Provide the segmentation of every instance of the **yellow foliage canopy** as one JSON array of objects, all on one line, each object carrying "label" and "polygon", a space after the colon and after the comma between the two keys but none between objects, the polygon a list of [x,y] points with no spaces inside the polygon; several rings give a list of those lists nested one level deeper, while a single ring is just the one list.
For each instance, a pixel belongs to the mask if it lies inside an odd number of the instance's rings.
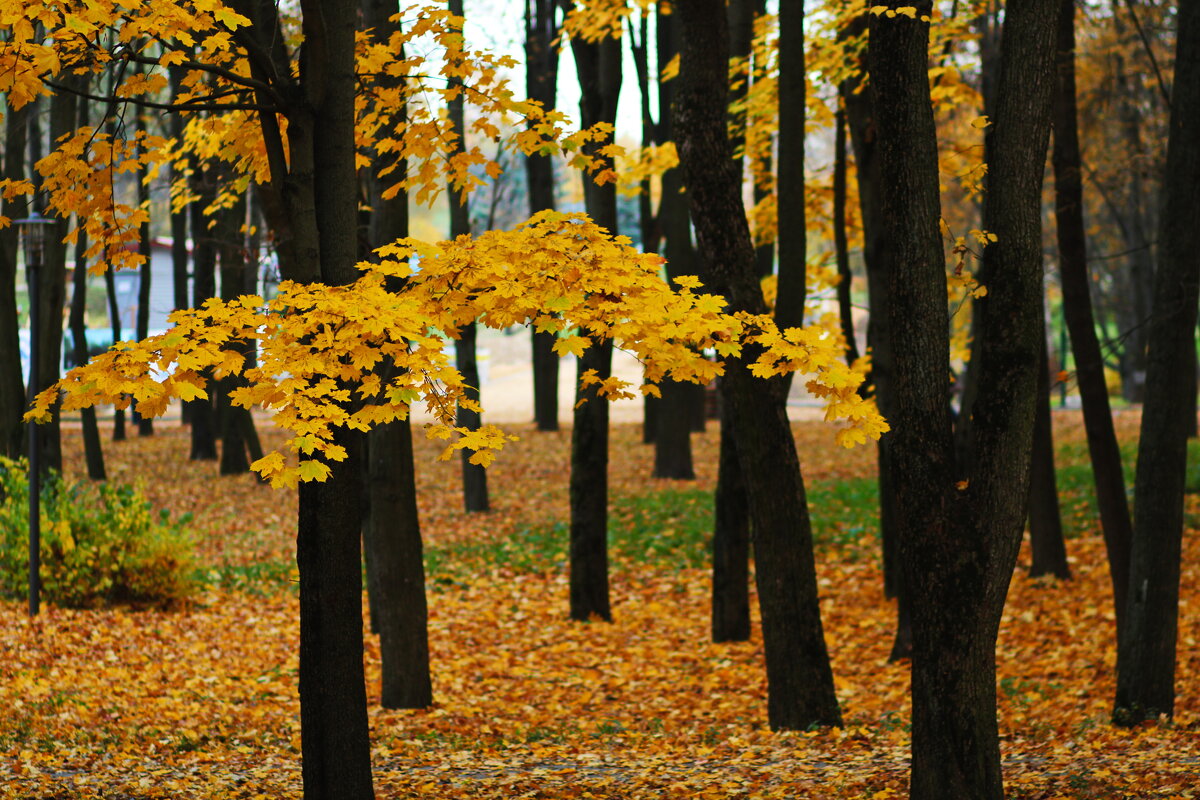
[{"label": "yellow foliage canopy", "polygon": [[[809,389],[826,399],[827,419],[847,422],[837,437],[846,446],[878,436],[888,428],[873,404],[856,393],[863,376],[843,363],[840,342],[820,325],[778,331],[769,315],[726,314],[722,299],[702,292],[696,278],[684,278],[674,292],[660,276],[661,257],[636,251],[625,237],[611,237],[584,215],[542,212],[518,228],[433,244],[407,239],[379,249],[380,263],[360,263],[364,275],[351,286],[285,283],[271,302],[247,295],[233,301],[209,300],[202,308],[174,312],[172,330],[136,343],[126,342],[69,373],[55,386],[39,395],[27,419],[47,419],[60,393],[67,411],[106,402],[125,407],[132,399],[141,415],[161,415],[172,398],[206,397],[208,369],[214,378],[242,373],[250,384],[231,393],[235,405],[259,405],[275,412],[275,422],[293,434],[288,447],[302,456],[296,467],[274,452],[253,465],[276,486],[291,486],[302,480],[322,480],[329,473],[320,461],[344,459],[344,449],[332,442],[335,427],[363,430],[406,416],[411,403],[422,401],[438,420],[428,435],[449,440],[443,458],[464,447],[474,451],[477,463],[488,463],[509,438],[491,425],[474,432],[453,426],[455,405],[466,400],[463,378],[449,362],[440,335],[477,320],[495,329],[521,323],[560,333],[581,327],[597,338],[611,338],[643,361],[648,383],[668,378],[705,383],[722,373],[724,365],[701,355],[705,349],[724,357],[748,354],[753,372],[763,378],[797,370],[810,376]],[[599,383],[601,397],[629,396],[626,383],[612,379]],[[251,339],[259,346],[258,366],[246,369],[240,344]],[[560,351],[580,352],[592,342],[570,334],[561,340]],[[387,278],[405,277],[402,291],[389,291]]]}]

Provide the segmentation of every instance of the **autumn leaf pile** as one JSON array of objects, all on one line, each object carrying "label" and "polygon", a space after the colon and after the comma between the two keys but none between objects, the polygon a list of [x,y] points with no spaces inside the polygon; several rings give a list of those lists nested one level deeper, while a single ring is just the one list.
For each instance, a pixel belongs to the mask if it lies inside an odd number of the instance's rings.
[{"label": "autumn leaf pile", "polygon": [[[517,425],[520,437],[490,469],[494,512],[468,517],[462,513],[457,464],[436,463],[439,443],[423,442],[417,455],[423,529],[430,560],[430,630],[436,706],[424,711],[382,711],[378,705],[378,640],[368,635],[367,668],[376,788],[379,797],[710,798],[770,797],[881,798],[904,796],[908,769],[908,668],[888,663],[895,609],[882,596],[875,532],[869,525],[828,524],[818,554],[823,616],[846,728],[781,734],[767,730],[760,630],[747,644],[710,644],[706,570],[618,555],[613,566],[614,624],[567,621],[567,576],[553,558],[539,570],[491,557],[497,547],[566,519],[568,433],[541,434]],[[275,798],[300,796],[299,713],[296,691],[297,600],[292,579],[295,496],[256,484],[253,477],[217,478],[214,465],[187,463],[187,431],[162,421],[155,436],[106,446],[115,480],[141,479],[156,504],[195,514],[198,553],[208,587],[190,607],[168,610],[47,611],[32,624],[18,603],[0,603],[0,798]],[[1015,578],[1000,637],[998,691],[1006,782],[1012,798],[1200,797],[1200,662],[1196,609],[1200,596],[1200,545],[1195,534],[1200,504],[1189,495],[1180,628],[1176,719],[1129,731],[1107,724],[1114,684],[1113,618],[1102,541],[1082,493],[1063,493],[1074,580],[1028,579],[1026,555]],[[871,477],[872,450],[831,447],[829,429],[807,423],[796,428],[808,483],[814,489]],[[692,485],[650,480],[653,453],[634,426],[615,426],[611,469],[614,504],[663,490],[688,491]],[[699,489],[714,484],[717,434],[712,426],[696,440]],[[1056,416],[1060,447],[1083,454],[1082,422],[1076,414]],[[1118,420],[1124,442],[1136,434],[1136,416]],[[68,463],[80,464],[79,442],[67,440]],[[814,517],[835,517],[839,509],[814,506]]]}]

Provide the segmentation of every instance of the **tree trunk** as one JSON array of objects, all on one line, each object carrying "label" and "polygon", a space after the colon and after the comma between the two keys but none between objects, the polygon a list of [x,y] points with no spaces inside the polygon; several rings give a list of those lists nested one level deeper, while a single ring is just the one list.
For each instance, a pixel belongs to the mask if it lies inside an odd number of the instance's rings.
[{"label": "tree trunk", "polygon": [[845,114],[844,109],[839,108],[835,115],[835,156],[833,182],[833,229],[835,244],[835,253],[839,279],[837,295],[842,332],[846,342],[846,362],[852,365],[859,357],[853,314],[852,297],[852,274],[850,265],[846,225],[846,189],[847,153]]},{"label": "tree trunk", "polygon": [[[479,375],[476,347],[476,323],[470,322],[458,332],[455,353],[456,368],[462,375],[467,386],[466,395],[468,400],[478,402],[480,396]],[[464,509],[468,512],[487,511],[489,507],[486,468],[469,461],[476,451],[463,448],[460,452],[461,473],[463,485]],[[451,187],[448,193],[450,204],[450,235],[452,239],[471,233],[468,198],[465,192],[460,193]],[[464,99],[461,93],[449,102],[449,115],[453,129],[458,135],[456,151],[463,154],[466,148],[466,128],[464,118]],[[456,411],[456,425],[477,431],[481,425],[481,413],[459,406]],[[463,17],[463,0],[449,0],[448,7],[452,15]]]},{"label": "tree trunk", "polygon": [[[804,48],[804,3],[784,1],[779,8],[779,116],[778,161],[776,184],[778,208],[778,287],[775,312],[775,318],[779,329],[803,325],[807,275],[806,265],[807,243],[805,196],[805,164],[806,72]],[[790,375],[785,382],[790,387]]]},{"label": "tree trunk", "polygon": [[[152,276],[152,242],[149,216],[139,229],[138,250],[143,259],[139,272],[138,295],[136,323],[136,337],[139,341],[147,338],[149,334],[149,322]],[[137,171],[137,193],[139,206],[146,208],[148,214],[152,213],[149,198],[149,187],[146,182],[147,168],[145,164],[139,164]],[[153,435],[153,418],[135,414],[139,438]],[[139,113],[137,127],[139,131],[143,129],[142,117]]]},{"label": "tree trunk", "polygon": [[[526,49],[526,92],[531,99],[538,100],[546,109],[555,108],[559,51],[553,43],[558,36],[557,5],[553,0],[525,0]],[[531,334],[533,378],[534,416],[539,431],[558,431],[558,403],[559,357],[553,350],[556,334],[534,330]],[[555,208],[555,184],[553,158],[547,155],[531,154],[525,159],[531,215],[543,210]]]},{"label": "tree trunk", "polygon": [[[243,474],[249,472],[250,462],[247,456],[246,423],[248,418],[251,429],[253,425],[249,410],[232,404],[229,393],[237,387],[246,384],[244,377],[231,375],[220,380],[216,398],[217,414],[221,440],[220,475]],[[220,254],[221,298],[229,302],[246,293],[245,288],[247,267],[242,229],[246,215],[245,196],[231,208],[221,211],[216,234]],[[244,341],[230,344],[249,358],[253,350],[250,342]]]},{"label": "tree trunk", "polygon": [[1042,356],[1039,366],[1036,408],[1031,456],[1028,524],[1030,532],[1031,554],[1030,576],[1051,575],[1064,580],[1071,578],[1064,540],[1055,470],[1055,461],[1050,401],[1050,386],[1047,342],[1043,336]]},{"label": "tree trunk", "polygon": [[[738,458],[748,487],[767,668],[769,724],[775,729],[798,729],[841,722],[820,618],[810,526],[802,477],[786,413],[782,380],[761,381],[752,377],[745,362],[751,355],[727,362],[722,388],[733,423]],[[727,134],[728,44],[724,1],[699,0],[677,7],[683,27],[683,48],[676,108],[681,157],[700,249],[714,289],[724,292],[733,310],[766,311],[755,269],[755,258],[741,198],[741,181],[734,164]]]},{"label": "tree trunk", "polygon": [[[86,237],[82,232],[76,244],[72,297],[69,322],[73,343],[73,359],[77,365],[82,365],[89,359],[85,320],[87,284]],[[81,409],[82,430],[85,458],[89,479],[96,481],[107,480],[100,434],[94,407],[89,406]],[[81,101],[81,108],[87,101]]]},{"label": "tree trunk", "polygon": [[[570,581],[570,619],[584,621],[596,617],[609,622],[612,618],[608,578],[607,535],[608,400],[596,397],[595,387],[579,387],[574,415],[571,444],[571,472],[569,489],[571,509],[569,561]],[[612,344],[610,338],[591,344],[578,361],[579,376],[593,368],[601,379],[609,378],[611,371]]]},{"label": "tree trunk", "polygon": [[[867,344],[872,356],[869,380],[879,412],[887,419],[894,419],[896,411],[895,386],[895,367],[890,319],[891,299],[889,288],[892,258],[884,227],[878,153],[878,133],[870,91],[858,91],[859,79],[854,79],[840,87],[855,160],[863,233],[863,258],[867,273],[870,314],[868,319]],[[897,630],[892,653],[900,659],[911,655],[911,627],[908,620],[908,605],[904,595],[899,550],[900,533],[897,524],[897,500],[893,475],[893,435],[885,432],[876,445],[880,511],[879,515],[885,596],[898,599]],[[866,17],[858,17],[845,32],[847,36],[858,36],[866,26]],[[861,65],[865,72],[865,57]]]},{"label": "tree trunk", "polygon": [[[19,331],[20,323],[16,299],[17,258],[19,245],[19,233],[14,225],[0,230],[0,454],[15,459],[25,453],[26,430],[22,418],[26,404],[25,384],[20,357]],[[27,142],[28,114],[27,107],[20,110],[9,110],[5,117],[5,139],[3,173],[5,179],[16,182],[25,178],[24,158]],[[10,219],[19,219],[28,216],[28,201],[22,196],[3,200],[2,213]]]},{"label": "tree trunk", "polygon": [[[416,493],[411,422],[405,418],[374,429],[368,433],[367,498],[363,535],[369,583],[371,624],[380,637],[382,685],[380,702],[384,708],[425,708],[433,703],[427,626],[428,618],[422,541]],[[408,198],[404,191],[388,201],[383,198],[384,182],[371,172],[366,176],[372,212],[367,241],[371,249],[409,235]],[[399,11],[397,0],[374,0],[367,4],[367,23],[381,39],[389,36],[398,24],[389,19]]]},{"label": "tree trunk", "polygon": [[749,594],[750,518],[747,494],[738,462],[732,430],[733,422],[728,416],[728,410],[722,404],[720,434],[718,476],[714,499],[713,565],[712,588],[712,636],[714,642],[749,640],[751,631]]},{"label": "tree trunk", "polygon": [[425,708],[432,704],[432,695],[427,626],[428,619],[422,544],[413,477],[413,459],[411,423],[403,419],[374,430],[369,435],[368,487],[370,502],[364,533],[369,569],[373,576],[375,594],[372,621],[380,636],[382,668],[381,706],[388,709]]},{"label": "tree trunk", "polygon": [[[203,211],[215,197],[210,170],[198,168],[193,189],[197,195],[189,209],[193,236],[192,249],[193,281],[193,307],[200,308],[206,300],[216,295],[215,271],[216,267],[216,246]],[[218,458],[212,398],[189,401],[191,424],[191,460],[214,460]]]},{"label": "tree trunk", "polygon": [[1200,283],[1200,197],[1195,190],[1200,183],[1200,5],[1181,2],[1177,13],[1178,29],[1169,136],[1158,239],[1158,267],[1155,280],[1154,309],[1150,322],[1145,401],[1140,432],[1134,507],[1136,511],[1125,624],[1119,643],[1117,665],[1118,677],[1114,721],[1124,725],[1173,714],[1183,508],[1187,458],[1186,439],[1190,416],[1195,414],[1189,381],[1179,378],[1192,376]]},{"label": "tree trunk", "polygon": [[[607,519],[608,403],[596,397],[595,386],[585,387],[580,382],[577,386],[577,398],[572,435],[570,554],[570,615],[572,619],[585,620],[593,616],[611,621],[607,571]],[[571,45],[581,88],[581,123],[586,127],[602,121],[614,123],[620,89],[622,49],[621,40],[610,38],[591,43],[572,38]],[[589,177],[584,177],[585,208],[595,222],[613,234],[617,233],[616,191],[612,183],[600,187]],[[592,342],[578,361],[578,375],[593,369],[603,380],[611,375],[612,341]],[[606,140],[590,143],[589,148],[593,153],[610,142]]]},{"label": "tree trunk", "polygon": [[996,97],[995,125],[986,142],[991,175],[983,225],[1000,239],[985,250],[984,276],[996,276],[979,306],[981,338],[977,340],[978,394],[958,458],[946,396],[949,371],[945,267],[938,222],[940,217],[936,131],[930,102],[927,64],[929,2],[917,5],[918,18],[871,16],[869,69],[879,133],[882,209],[894,259],[890,287],[897,381],[897,409],[892,426],[902,559],[911,605],[913,633],[912,798],[1003,798],[995,701],[994,647],[1000,619],[1023,528],[1042,326],[1040,316],[1042,286],[1040,212],[1041,175],[1049,132],[1056,0],[1011,5],[1007,11]]},{"label": "tree trunk", "polygon": [[[693,387],[666,378],[661,384],[662,397],[652,403],[652,424],[644,427],[652,433],[655,447],[654,477],[687,480],[695,479],[690,436],[692,425]],[[691,226],[682,168],[676,167],[663,174],[658,219],[668,280],[697,273],[696,257],[692,241]],[[675,81],[659,81],[659,119],[655,138],[660,146],[677,139],[672,103],[675,96]],[[660,13],[658,19],[658,60],[664,67],[680,49],[680,27],[674,13],[666,14]]]},{"label": "tree trunk", "polygon": [[[122,341],[122,323],[115,285],[114,267],[110,264],[105,267],[104,276],[108,311],[110,322],[113,342]],[[124,409],[114,407],[113,436],[113,441],[122,441],[126,438]]]},{"label": "tree trunk", "polygon": [[1053,157],[1057,230],[1064,317],[1070,334],[1097,501],[1112,582],[1118,637],[1123,624],[1129,580],[1129,558],[1132,527],[1119,447],[1113,427],[1102,356],[1090,296],[1083,208],[1082,173],[1076,120],[1074,0],[1061,0],[1058,38]]}]

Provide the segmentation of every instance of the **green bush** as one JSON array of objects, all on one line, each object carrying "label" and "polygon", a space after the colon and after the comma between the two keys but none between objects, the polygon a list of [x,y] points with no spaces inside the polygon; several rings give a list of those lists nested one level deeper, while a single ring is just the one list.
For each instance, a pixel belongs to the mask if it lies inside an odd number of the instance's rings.
[{"label": "green bush", "polygon": [[[42,488],[40,557],[43,599],[63,607],[94,607],[115,603],[166,604],[185,599],[197,589],[191,539],[184,528],[191,515],[172,521],[166,510],[154,515],[143,493],[137,487],[107,483],[69,483],[52,473]],[[28,596],[28,489],[27,464],[0,457],[0,595],[16,599]]]}]

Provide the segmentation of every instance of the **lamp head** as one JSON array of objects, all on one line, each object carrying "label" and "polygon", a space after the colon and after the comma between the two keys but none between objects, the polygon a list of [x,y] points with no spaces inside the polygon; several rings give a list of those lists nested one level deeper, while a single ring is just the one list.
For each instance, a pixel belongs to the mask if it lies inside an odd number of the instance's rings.
[{"label": "lamp head", "polygon": [[28,217],[14,221],[20,232],[27,264],[40,265],[43,257],[49,227],[55,221],[44,217],[35,210]]}]

